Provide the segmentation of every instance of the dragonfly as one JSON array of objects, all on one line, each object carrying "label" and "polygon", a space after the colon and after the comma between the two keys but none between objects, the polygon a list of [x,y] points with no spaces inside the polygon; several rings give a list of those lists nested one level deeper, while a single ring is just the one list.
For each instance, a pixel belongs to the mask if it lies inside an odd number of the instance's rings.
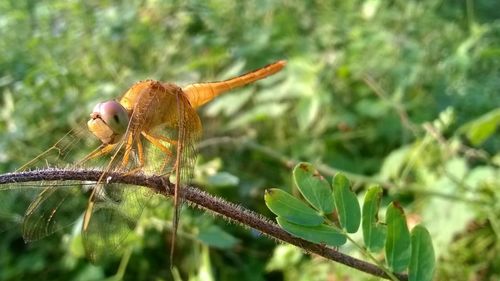
[{"label": "dragonfly", "polygon": [[[98,103],[94,108],[87,123],[88,129],[101,143],[98,147],[72,166],[79,167],[86,163],[95,163],[103,170],[99,181],[74,188],[68,188],[64,185],[49,183],[36,197],[29,206],[23,218],[22,229],[24,239],[28,242],[40,239],[70,224],[64,213],[73,208],[81,208],[85,210],[81,222],[81,231],[86,257],[95,262],[103,254],[119,247],[126,240],[127,232],[133,229],[151,192],[146,189],[126,188],[119,184],[107,183],[106,177],[111,172],[119,171],[130,174],[142,173],[167,176],[174,179],[173,206],[174,210],[172,224],[170,257],[173,257],[176,235],[179,223],[181,204],[180,192],[181,184],[188,183],[193,173],[195,159],[197,154],[195,146],[202,134],[202,126],[197,109],[223,93],[236,88],[241,87],[279,72],[286,65],[286,61],[280,60],[258,69],[231,79],[215,82],[194,83],[181,88],[175,84],[152,80],[145,80],[136,83],[126,91],[120,99]],[[89,197],[86,203],[70,203],[83,192]],[[57,144],[57,150],[63,150]]]}]

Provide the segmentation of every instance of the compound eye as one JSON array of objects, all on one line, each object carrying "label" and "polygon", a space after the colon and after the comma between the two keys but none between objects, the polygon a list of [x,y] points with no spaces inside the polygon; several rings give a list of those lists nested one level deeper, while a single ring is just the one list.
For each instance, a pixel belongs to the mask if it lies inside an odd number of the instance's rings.
[{"label": "compound eye", "polygon": [[128,114],[126,110],[119,102],[113,101],[109,101],[98,104],[94,109],[94,113],[97,113],[100,118],[107,124],[114,133],[118,135],[122,135],[125,133],[128,126],[129,120]]}]

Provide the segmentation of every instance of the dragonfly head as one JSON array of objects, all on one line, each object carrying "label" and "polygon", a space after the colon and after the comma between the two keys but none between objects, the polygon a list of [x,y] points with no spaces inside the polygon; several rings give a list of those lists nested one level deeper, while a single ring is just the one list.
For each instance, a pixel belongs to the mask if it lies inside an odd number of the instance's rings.
[{"label": "dragonfly head", "polygon": [[128,111],[117,101],[107,101],[98,104],[94,107],[93,111],[90,115],[91,119],[86,123],[90,131],[105,144],[112,144],[118,142],[125,133],[127,129],[129,121]]}]

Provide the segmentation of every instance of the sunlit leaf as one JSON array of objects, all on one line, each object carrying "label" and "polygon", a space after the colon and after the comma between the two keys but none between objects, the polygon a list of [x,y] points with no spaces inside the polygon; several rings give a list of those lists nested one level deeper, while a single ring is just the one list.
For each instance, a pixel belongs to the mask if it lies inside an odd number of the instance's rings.
[{"label": "sunlit leaf", "polygon": [[233,247],[239,242],[236,238],[219,227],[215,225],[211,225],[201,229],[197,237],[200,241],[207,245],[218,248],[223,249],[228,249]]},{"label": "sunlit leaf", "polygon": [[309,226],[313,226],[320,225],[324,220],[317,212],[308,206],[303,202],[284,191],[280,189],[267,189],[265,193],[265,202],[267,206],[272,212],[278,216],[282,217],[291,222],[302,225]]},{"label": "sunlit leaf", "polygon": [[310,163],[300,163],[293,169],[293,176],[296,186],[307,201],[315,208],[322,213],[327,214],[332,213],[334,208],[334,203],[332,199],[332,192],[328,183]]},{"label": "sunlit leaf", "polygon": [[266,271],[286,270],[286,269],[299,263],[304,255],[303,251],[297,247],[289,244],[278,244],[274,249],[272,257],[268,261],[266,267]]},{"label": "sunlit leaf", "polygon": [[400,172],[402,168],[406,162],[408,158],[408,156],[411,151],[411,146],[403,146],[391,152],[384,160],[382,166],[380,170],[380,178],[385,180],[390,179],[398,178]]},{"label": "sunlit leaf", "polygon": [[288,110],[289,106],[288,104],[276,103],[270,103],[264,104],[253,106],[252,109],[242,112],[237,116],[235,116],[227,126],[232,129],[235,128],[240,128],[246,126],[250,123],[260,120],[265,120],[271,118],[282,116],[286,110]]},{"label": "sunlit leaf", "polygon": [[320,101],[318,95],[311,95],[301,99],[297,106],[297,118],[299,126],[299,130],[304,132],[313,124],[317,117],[319,113],[320,107]]},{"label": "sunlit leaf", "polygon": [[395,272],[402,272],[407,268],[410,260],[410,235],[403,210],[399,204],[394,202],[389,205],[386,213],[387,233],[386,241],[385,245],[386,259],[388,266]]},{"label": "sunlit leaf", "polygon": [[412,230],[411,235],[411,255],[409,269],[409,281],[428,281],[433,280],[434,271],[435,267],[435,258],[434,249],[432,244],[432,240],[430,235],[426,228],[420,225],[416,225]]},{"label": "sunlit leaf", "polygon": [[253,91],[252,89],[242,89],[238,94],[232,95],[224,95],[218,98],[211,102],[207,105],[205,110],[207,115],[211,117],[214,117],[221,113],[227,116],[230,116],[238,112],[248,100],[252,97]]},{"label": "sunlit leaf", "polygon": [[382,188],[379,186],[372,186],[368,191],[365,196],[363,207],[362,216],[362,222],[363,236],[365,245],[370,251],[375,252],[382,250],[384,246],[385,238],[387,229],[385,225],[381,224],[378,219],[378,215],[380,203],[382,195]]},{"label": "sunlit leaf", "polygon": [[70,241],[69,248],[70,253],[74,256],[80,258],[84,258],[85,256],[85,250],[83,246],[83,243],[81,234],[78,232],[77,234],[72,236]]},{"label": "sunlit leaf", "polygon": [[195,279],[200,280],[213,281],[215,280],[214,275],[213,269],[210,256],[210,252],[209,247],[205,246],[202,247],[201,256],[201,262],[198,267],[197,278]]},{"label": "sunlit leaf", "polygon": [[348,179],[344,175],[339,173],[334,177],[333,182],[333,194],[335,205],[339,218],[340,224],[347,232],[351,233],[355,233],[358,229],[360,224],[361,216],[360,206],[355,193],[350,189],[350,184]]},{"label": "sunlit leaf", "polygon": [[485,141],[493,134],[495,133],[500,126],[500,107],[493,110],[468,123],[461,128],[460,131],[465,131],[466,136],[473,145],[481,145]]},{"label": "sunlit leaf", "polygon": [[234,186],[238,185],[239,181],[239,178],[232,174],[227,172],[218,172],[217,174],[211,175],[207,177],[207,182],[210,186],[221,187]]},{"label": "sunlit leaf", "polygon": [[315,226],[305,226],[292,223],[281,217],[277,217],[277,221],[280,226],[288,232],[293,235],[301,238],[308,241],[316,243],[320,243],[332,246],[340,246],[346,243],[346,239],[345,235],[338,230],[331,226],[324,224],[319,225]]}]

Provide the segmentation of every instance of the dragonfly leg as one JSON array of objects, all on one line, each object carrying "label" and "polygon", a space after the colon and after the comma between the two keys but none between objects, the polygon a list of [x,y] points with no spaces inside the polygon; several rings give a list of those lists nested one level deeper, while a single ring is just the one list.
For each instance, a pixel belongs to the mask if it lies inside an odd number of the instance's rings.
[{"label": "dragonfly leg", "polygon": [[178,141],[171,140],[171,139],[160,136],[154,136],[143,132],[143,136],[151,143],[167,155],[161,166],[160,171],[163,171],[170,163],[173,158],[173,152],[160,141],[164,141],[172,145],[176,145]]},{"label": "dragonfly leg", "polygon": [[103,144],[90,153],[77,163],[77,165],[80,165],[92,159],[108,154],[114,149],[116,145],[114,144]]},{"label": "dragonfly leg", "polygon": [[144,167],[145,162],[144,157],[144,152],[142,142],[140,138],[141,137],[139,137],[136,144],[137,148],[137,152],[138,156],[139,166],[140,168]]},{"label": "dragonfly leg", "polygon": [[[140,138],[139,137],[136,143],[137,149],[137,156],[139,164],[138,166],[126,172],[125,175],[132,175],[136,173],[137,172],[141,171],[144,166],[145,163],[144,158],[144,152],[142,142]],[[121,168],[125,168],[124,166]]]},{"label": "dragonfly leg", "polygon": [[143,136],[147,139],[150,140],[150,138],[166,142],[172,145],[177,145],[177,141],[163,136],[158,135],[154,135],[146,133],[147,132],[142,132]]},{"label": "dragonfly leg", "polygon": [[123,156],[122,161],[121,167],[124,168],[128,165],[130,156],[131,151],[132,153],[133,141],[133,134],[129,134],[127,137],[125,145],[125,151]]},{"label": "dragonfly leg", "polygon": [[170,157],[174,156],[173,155],[172,151],[167,147],[163,144],[162,145],[161,141],[164,141],[176,146],[177,142],[160,136],[153,136],[143,132],[143,136],[151,143],[159,149]]}]

